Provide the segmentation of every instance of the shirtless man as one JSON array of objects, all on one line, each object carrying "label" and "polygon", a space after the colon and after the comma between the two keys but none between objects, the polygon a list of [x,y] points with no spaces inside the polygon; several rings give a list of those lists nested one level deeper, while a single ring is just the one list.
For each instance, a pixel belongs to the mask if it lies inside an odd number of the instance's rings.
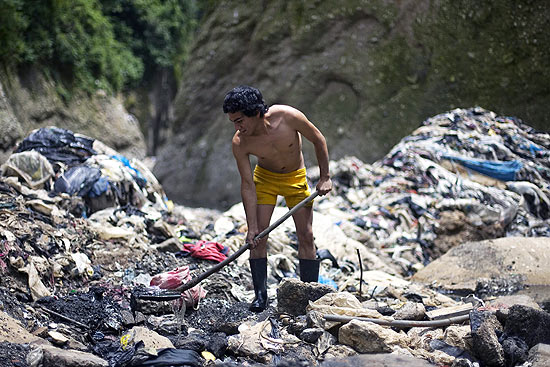
[{"label": "shirtless man", "polygon": [[[319,130],[297,109],[284,105],[275,105],[267,107],[259,90],[248,86],[239,86],[228,92],[224,100],[223,109],[233,123],[236,131],[232,140],[232,149],[241,178],[241,195],[245,210],[248,229],[246,240],[250,245],[250,256],[249,260],[255,293],[255,297],[249,309],[258,313],[267,307],[267,236],[259,240],[253,240],[260,232],[269,226],[278,195],[284,196],[288,207],[291,208],[310,195],[306,179],[306,173],[302,151],[302,136],[313,143],[320,172],[320,179],[316,187],[320,195],[326,195],[332,188],[328,167],[329,160],[326,140]],[[293,215],[299,243],[298,255],[301,281],[317,282],[320,262],[316,259],[316,250],[312,229],[312,201]],[[252,173],[249,156],[257,156],[257,165]]]}]

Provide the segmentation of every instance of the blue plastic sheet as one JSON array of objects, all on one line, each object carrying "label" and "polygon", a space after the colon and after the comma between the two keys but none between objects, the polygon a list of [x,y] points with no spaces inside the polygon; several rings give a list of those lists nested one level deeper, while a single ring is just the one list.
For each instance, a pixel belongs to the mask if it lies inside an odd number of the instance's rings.
[{"label": "blue plastic sheet", "polygon": [[125,157],[121,155],[114,155],[110,157],[121,162],[133,172],[132,175],[140,187],[142,187],[146,185],[147,181],[143,175],[135,168],[131,165],[130,161]]},{"label": "blue plastic sheet", "polygon": [[465,167],[494,178],[504,181],[512,181],[516,180],[516,174],[523,166],[522,162],[518,160],[506,161],[497,161],[483,160],[445,155],[443,158],[457,162]]},{"label": "blue plastic sheet", "polygon": [[104,193],[109,189],[109,182],[107,178],[103,176],[101,176],[94,184],[88,194],[88,196],[92,198],[101,196]]},{"label": "blue plastic sheet", "polygon": [[318,281],[320,284],[324,284],[332,287],[337,290],[338,290],[338,286],[336,282],[333,280],[329,278],[319,275]]}]

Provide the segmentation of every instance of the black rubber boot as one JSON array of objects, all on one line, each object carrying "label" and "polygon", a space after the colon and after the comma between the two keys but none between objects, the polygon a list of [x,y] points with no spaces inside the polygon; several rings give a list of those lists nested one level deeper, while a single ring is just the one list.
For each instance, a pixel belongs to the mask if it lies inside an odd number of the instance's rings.
[{"label": "black rubber boot", "polygon": [[268,301],[267,290],[267,258],[260,258],[258,259],[249,259],[249,261],[255,294],[255,298],[249,306],[249,310],[255,312],[260,312],[266,309]]},{"label": "black rubber boot", "polygon": [[304,282],[318,282],[320,260],[304,259],[299,259],[300,273],[300,280]]}]

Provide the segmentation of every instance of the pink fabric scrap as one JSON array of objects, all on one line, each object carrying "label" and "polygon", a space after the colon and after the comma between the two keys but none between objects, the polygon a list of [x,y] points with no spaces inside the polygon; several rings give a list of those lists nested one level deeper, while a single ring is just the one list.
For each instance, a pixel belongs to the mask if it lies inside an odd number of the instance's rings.
[{"label": "pink fabric scrap", "polygon": [[228,249],[223,245],[217,242],[214,242],[201,240],[195,243],[187,243],[183,244],[184,250],[185,251],[189,252],[192,257],[204,259],[211,260],[218,262],[222,262],[227,257],[225,253]]}]

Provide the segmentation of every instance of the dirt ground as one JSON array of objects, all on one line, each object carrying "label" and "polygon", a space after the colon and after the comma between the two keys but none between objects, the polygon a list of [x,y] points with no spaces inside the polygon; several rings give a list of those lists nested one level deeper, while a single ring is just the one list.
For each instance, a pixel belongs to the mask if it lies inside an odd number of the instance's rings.
[{"label": "dirt ground", "polygon": [[16,344],[8,342],[0,342],[0,360],[7,364],[2,364],[3,366],[26,367],[30,366],[26,361],[26,357],[29,352],[31,348],[28,344]]}]

